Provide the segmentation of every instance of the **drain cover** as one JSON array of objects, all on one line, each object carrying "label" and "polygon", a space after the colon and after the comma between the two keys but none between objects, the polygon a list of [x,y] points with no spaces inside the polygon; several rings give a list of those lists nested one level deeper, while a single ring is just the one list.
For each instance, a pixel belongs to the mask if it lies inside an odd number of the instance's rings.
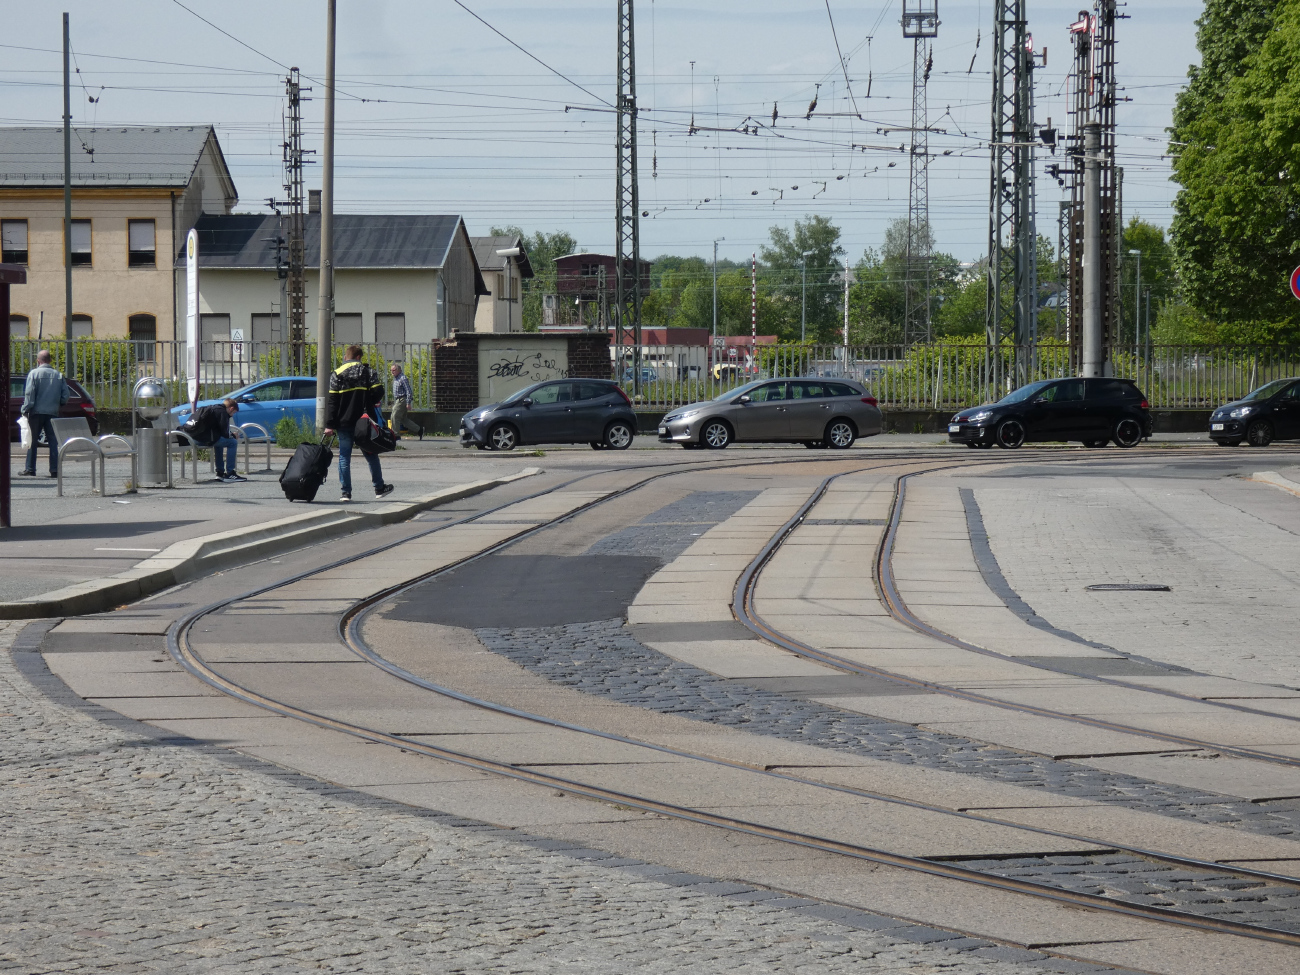
[{"label": "drain cover", "polygon": [[1142,591],[1165,592],[1171,591],[1171,587],[1164,584],[1126,583],[1092,584],[1086,587],[1087,591],[1107,592],[1112,591]]}]

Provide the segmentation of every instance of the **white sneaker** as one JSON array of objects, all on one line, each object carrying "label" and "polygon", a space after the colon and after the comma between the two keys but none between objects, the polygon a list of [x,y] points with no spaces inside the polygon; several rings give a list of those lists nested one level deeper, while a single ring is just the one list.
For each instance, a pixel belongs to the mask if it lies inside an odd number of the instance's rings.
[{"label": "white sneaker", "polygon": [[350,494],[344,494],[340,496],[340,503],[351,503],[352,499]]}]

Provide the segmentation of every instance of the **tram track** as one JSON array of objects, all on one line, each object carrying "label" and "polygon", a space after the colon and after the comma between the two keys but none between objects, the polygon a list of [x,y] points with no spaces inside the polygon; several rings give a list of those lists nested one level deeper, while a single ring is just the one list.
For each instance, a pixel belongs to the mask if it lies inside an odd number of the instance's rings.
[{"label": "tram track", "polygon": [[[406,538],[197,610],[178,622],[168,635],[169,650],[188,671],[222,692],[283,716],[492,774],[554,788],[596,800],[804,847],[1078,906],[1189,927],[1292,945],[1300,944],[1300,934],[1071,891],[869,847],[726,816],[514,766],[337,719],[255,692],[225,677],[202,659],[189,642],[189,631],[199,619],[224,607],[412,541]],[[435,576],[491,554],[603,504],[622,498],[659,478],[703,470],[754,466],[754,461],[731,464],[692,465],[658,473],[511,536],[475,554],[360,600],[339,619],[340,636],[361,658],[397,678],[446,697],[512,717],[649,748],[681,758],[727,766],[768,777],[880,801],[898,803],[982,823],[996,823],[1024,831],[1096,845],[1098,840],[991,819],[765,770],[619,736],[483,700],[427,681],[384,659],[366,645],[360,630],[366,615],[382,602]],[[764,565],[835,479],[848,475],[917,463],[914,458],[880,458],[881,465],[828,476],[795,516],[771,540],[743,576],[742,613],[747,599],[752,609],[753,584]],[[1300,886],[1294,878],[1107,843],[1106,848],[1176,865],[1277,884]],[[531,499],[556,492],[603,471],[578,477],[531,495],[443,524],[412,538],[421,537],[478,519]],[[772,630],[763,637],[787,649],[785,635]],[[816,457],[793,463],[826,463],[839,458]],[[902,477],[917,476],[927,471],[915,471]]]}]

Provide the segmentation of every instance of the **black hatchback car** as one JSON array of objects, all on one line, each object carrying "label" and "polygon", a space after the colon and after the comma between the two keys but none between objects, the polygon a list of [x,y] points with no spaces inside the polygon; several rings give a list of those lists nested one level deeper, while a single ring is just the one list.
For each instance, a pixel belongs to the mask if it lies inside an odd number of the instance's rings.
[{"label": "black hatchback car", "polygon": [[1133,381],[1109,378],[1072,378],[1036,382],[1022,387],[995,403],[965,410],[952,417],[949,426],[949,442],[963,443],[972,448],[998,446],[1012,450],[1027,442],[1081,441],[1086,447],[1104,447],[1112,441],[1120,447],[1130,448],[1151,435],[1149,403]]},{"label": "black hatchback car", "polygon": [[1287,440],[1300,439],[1300,379],[1292,378],[1273,381],[1255,390],[1241,399],[1219,407],[1212,414],[1210,420],[1210,437],[1221,446],[1238,446],[1243,440],[1251,446],[1263,447],[1275,440]]},{"label": "black hatchback car", "polygon": [[588,443],[595,449],[628,449],[637,431],[637,419],[627,394],[613,381],[593,379],[547,380],[516,392],[501,402],[474,409],[461,418],[459,434],[462,446],[496,450],[511,450],[522,444],[562,443]]}]

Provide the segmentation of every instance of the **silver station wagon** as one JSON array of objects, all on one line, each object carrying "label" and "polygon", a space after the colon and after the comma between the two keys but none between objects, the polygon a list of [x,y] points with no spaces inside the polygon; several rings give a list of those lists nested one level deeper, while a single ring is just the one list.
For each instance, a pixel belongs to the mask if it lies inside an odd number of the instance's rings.
[{"label": "silver station wagon", "polygon": [[724,448],[733,442],[802,442],[806,447],[850,448],[857,438],[880,434],[883,420],[875,398],[862,386],[854,381],[811,378],[760,380],[733,389],[710,401],[696,403],[670,411],[658,426],[658,439],[664,443],[677,443],[686,448]]}]

